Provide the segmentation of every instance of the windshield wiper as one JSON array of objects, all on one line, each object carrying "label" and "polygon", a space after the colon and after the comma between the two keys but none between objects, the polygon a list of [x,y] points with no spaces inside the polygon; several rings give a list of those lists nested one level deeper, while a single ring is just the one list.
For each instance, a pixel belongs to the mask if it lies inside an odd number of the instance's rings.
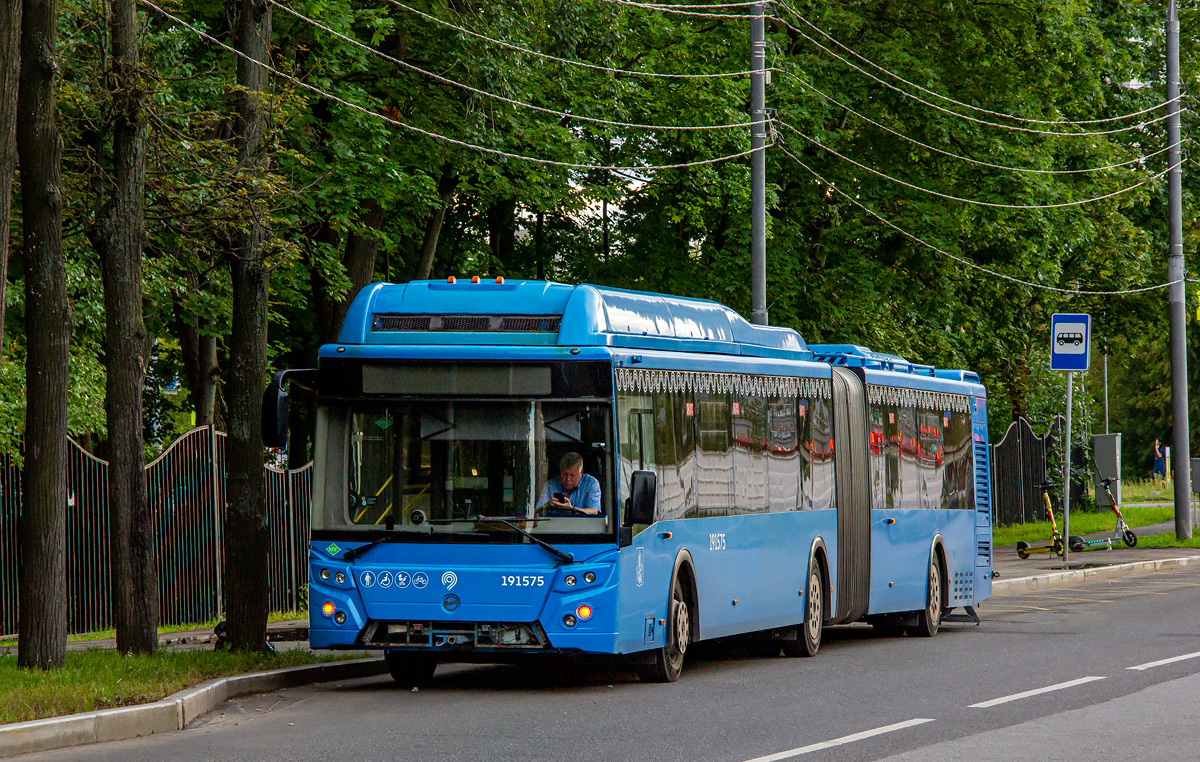
[{"label": "windshield wiper", "polygon": [[342,561],[350,561],[364,554],[378,545],[402,539],[403,535],[398,533],[381,537],[366,544],[346,551],[342,557]]},{"label": "windshield wiper", "polygon": [[569,564],[575,562],[572,555],[557,548],[514,524],[506,518],[500,517],[491,517],[480,515],[472,520],[482,523],[497,523],[502,524],[521,534],[552,554],[563,563]]}]

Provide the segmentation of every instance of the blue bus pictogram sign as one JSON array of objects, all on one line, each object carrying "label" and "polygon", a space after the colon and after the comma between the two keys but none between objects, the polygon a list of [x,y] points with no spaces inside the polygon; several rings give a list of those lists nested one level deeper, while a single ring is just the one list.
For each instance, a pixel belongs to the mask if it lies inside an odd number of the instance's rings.
[{"label": "blue bus pictogram sign", "polygon": [[1051,335],[1051,369],[1057,371],[1087,371],[1090,366],[1090,336],[1091,320],[1089,314],[1070,314],[1056,313],[1052,316]]}]

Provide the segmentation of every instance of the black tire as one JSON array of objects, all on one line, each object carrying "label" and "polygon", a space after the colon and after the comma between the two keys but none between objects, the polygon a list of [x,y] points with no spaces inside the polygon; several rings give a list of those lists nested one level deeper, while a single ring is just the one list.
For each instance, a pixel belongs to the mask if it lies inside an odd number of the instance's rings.
[{"label": "black tire", "polygon": [[671,598],[669,602],[667,627],[665,633],[666,642],[663,647],[655,649],[644,656],[638,668],[639,675],[644,682],[667,683],[679,680],[688,646],[691,640],[691,613],[688,602],[678,577],[672,583]]},{"label": "black tire", "polygon": [[1137,536],[1132,530],[1126,529],[1122,534],[1122,539],[1125,545],[1131,548],[1136,546],[1137,542]]},{"label": "black tire", "polygon": [[408,688],[423,687],[429,684],[437,667],[437,660],[428,654],[389,650],[384,653],[386,666],[394,681],[401,687]]},{"label": "black tire", "polygon": [[1029,544],[1023,541],[1019,541],[1017,544],[1017,553],[1019,558],[1023,560],[1028,558],[1030,554],[1028,550]]},{"label": "black tire", "polygon": [[1069,539],[1069,546],[1072,552],[1082,552],[1085,547],[1085,540],[1080,536],[1071,536]]},{"label": "black tire", "polygon": [[932,637],[937,634],[943,612],[943,600],[944,582],[940,564],[936,554],[931,554],[928,573],[927,592],[927,606],[918,613],[916,626],[909,629],[909,633],[922,637]]},{"label": "black tire", "polygon": [[791,657],[796,656],[811,657],[817,654],[822,640],[824,604],[824,580],[819,566],[814,559],[809,571],[804,606],[805,615],[795,640],[782,642],[784,655]]}]

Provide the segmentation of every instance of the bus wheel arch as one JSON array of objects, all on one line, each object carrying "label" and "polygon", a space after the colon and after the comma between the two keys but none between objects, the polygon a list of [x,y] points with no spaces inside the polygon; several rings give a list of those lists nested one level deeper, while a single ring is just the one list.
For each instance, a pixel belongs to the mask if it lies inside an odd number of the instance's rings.
[{"label": "bus wheel arch", "polygon": [[692,556],[688,550],[682,548],[677,555],[674,565],[672,577],[672,584],[678,580],[690,610],[690,627],[691,643],[699,640],[699,601],[697,581]]},{"label": "bus wheel arch", "polygon": [[916,627],[910,629],[910,633],[925,637],[932,637],[937,634],[941,620],[947,609],[947,564],[942,535],[939,533],[934,536],[929,553],[926,604],[925,608],[918,612]]},{"label": "bus wheel arch", "polygon": [[693,642],[698,631],[698,618],[695,603],[697,599],[695,575],[690,554],[685,550],[677,554],[667,598],[667,616],[664,623],[663,645],[637,656],[637,671],[643,681],[660,683],[677,681],[681,673],[688,646]]},{"label": "bus wheel arch", "polygon": [[830,605],[828,566],[823,540],[818,537],[813,542],[804,571],[802,595],[804,614],[794,639],[782,642],[783,650],[786,656],[815,656],[821,644],[825,620],[829,619]]}]

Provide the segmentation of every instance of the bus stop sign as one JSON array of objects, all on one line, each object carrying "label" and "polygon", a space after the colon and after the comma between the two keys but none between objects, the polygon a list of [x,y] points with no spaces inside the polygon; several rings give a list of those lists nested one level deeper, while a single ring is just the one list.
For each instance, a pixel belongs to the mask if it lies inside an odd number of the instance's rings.
[{"label": "bus stop sign", "polygon": [[1053,371],[1087,371],[1090,366],[1090,332],[1091,322],[1089,314],[1072,314],[1054,313],[1052,319],[1050,364]]}]

